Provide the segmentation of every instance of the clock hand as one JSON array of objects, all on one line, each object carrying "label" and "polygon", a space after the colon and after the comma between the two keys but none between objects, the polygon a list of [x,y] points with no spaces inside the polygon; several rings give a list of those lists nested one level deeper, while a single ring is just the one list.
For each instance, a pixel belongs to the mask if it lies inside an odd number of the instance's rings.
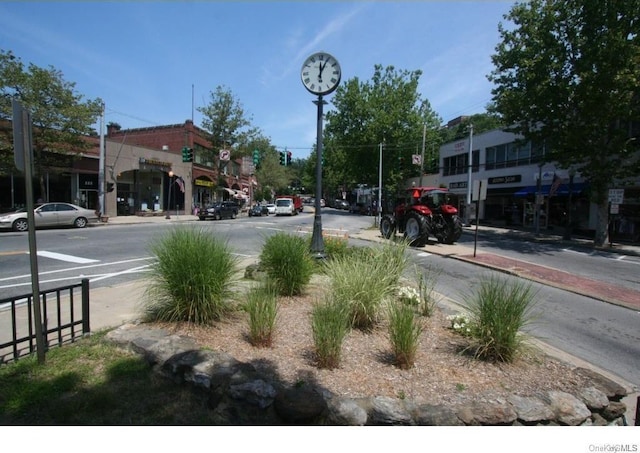
[{"label": "clock hand", "polygon": [[324,69],[326,66],[327,62],[326,61],[323,65],[322,61],[319,66],[319,71],[318,78],[321,79],[322,77],[322,73]]}]

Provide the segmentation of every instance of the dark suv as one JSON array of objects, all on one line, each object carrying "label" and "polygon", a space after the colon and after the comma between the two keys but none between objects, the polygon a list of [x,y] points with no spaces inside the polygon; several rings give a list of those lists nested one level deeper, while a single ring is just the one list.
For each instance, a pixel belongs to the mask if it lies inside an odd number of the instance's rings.
[{"label": "dark suv", "polygon": [[212,204],[205,208],[199,212],[198,216],[200,221],[210,219],[219,220],[223,218],[228,218],[235,219],[239,212],[239,206],[236,202],[225,201]]}]

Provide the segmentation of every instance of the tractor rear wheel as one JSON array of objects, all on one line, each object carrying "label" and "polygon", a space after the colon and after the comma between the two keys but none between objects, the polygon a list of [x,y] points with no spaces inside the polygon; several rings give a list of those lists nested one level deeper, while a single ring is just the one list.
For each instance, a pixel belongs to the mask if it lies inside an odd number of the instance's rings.
[{"label": "tractor rear wheel", "polygon": [[429,234],[428,225],[427,221],[425,217],[415,212],[412,212],[407,215],[405,224],[404,233],[405,240],[412,246],[419,247],[423,246],[427,243]]}]

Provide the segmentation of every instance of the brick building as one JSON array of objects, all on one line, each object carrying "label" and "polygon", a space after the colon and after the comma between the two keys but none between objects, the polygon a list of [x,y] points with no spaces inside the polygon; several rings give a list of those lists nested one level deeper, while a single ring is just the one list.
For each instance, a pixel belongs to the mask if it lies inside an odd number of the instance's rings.
[{"label": "brick building", "polygon": [[[195,126],[190,119],[181,124],[122,130],[116,125],[108,124],[106,140],[106,180],[115,183],[115,193],[106,199],[107,213],[114,211],[111,215],[130,215],[142,210],[152,210],[165,204],[170,211],[190,212],[211,202],[233,198],[242,205],[248,201],[250,178],[250,171],[243,171],[242,161],[225,160],[221,158],[222,151],[212,149],[211,141],[205,131]],[[182,162],[183,147],[193,149],[193,162]],[[137,156],[133,155],[131,147],[139,147],[148,150]],[[169,185],[173,193],[169,196]]]}]

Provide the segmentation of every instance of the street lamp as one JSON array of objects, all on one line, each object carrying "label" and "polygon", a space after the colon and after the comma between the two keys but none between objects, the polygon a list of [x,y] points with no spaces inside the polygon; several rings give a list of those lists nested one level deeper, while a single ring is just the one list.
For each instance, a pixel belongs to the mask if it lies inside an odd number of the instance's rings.
[{"label": "street lamp", "polygon": [[170,204],[171,196],[172,179],[174,175],[173,171],[170,170],[168,174],[169,178],[169,187],[167,201],[167,206],[165,219],[170,219],[169,204]]}]

